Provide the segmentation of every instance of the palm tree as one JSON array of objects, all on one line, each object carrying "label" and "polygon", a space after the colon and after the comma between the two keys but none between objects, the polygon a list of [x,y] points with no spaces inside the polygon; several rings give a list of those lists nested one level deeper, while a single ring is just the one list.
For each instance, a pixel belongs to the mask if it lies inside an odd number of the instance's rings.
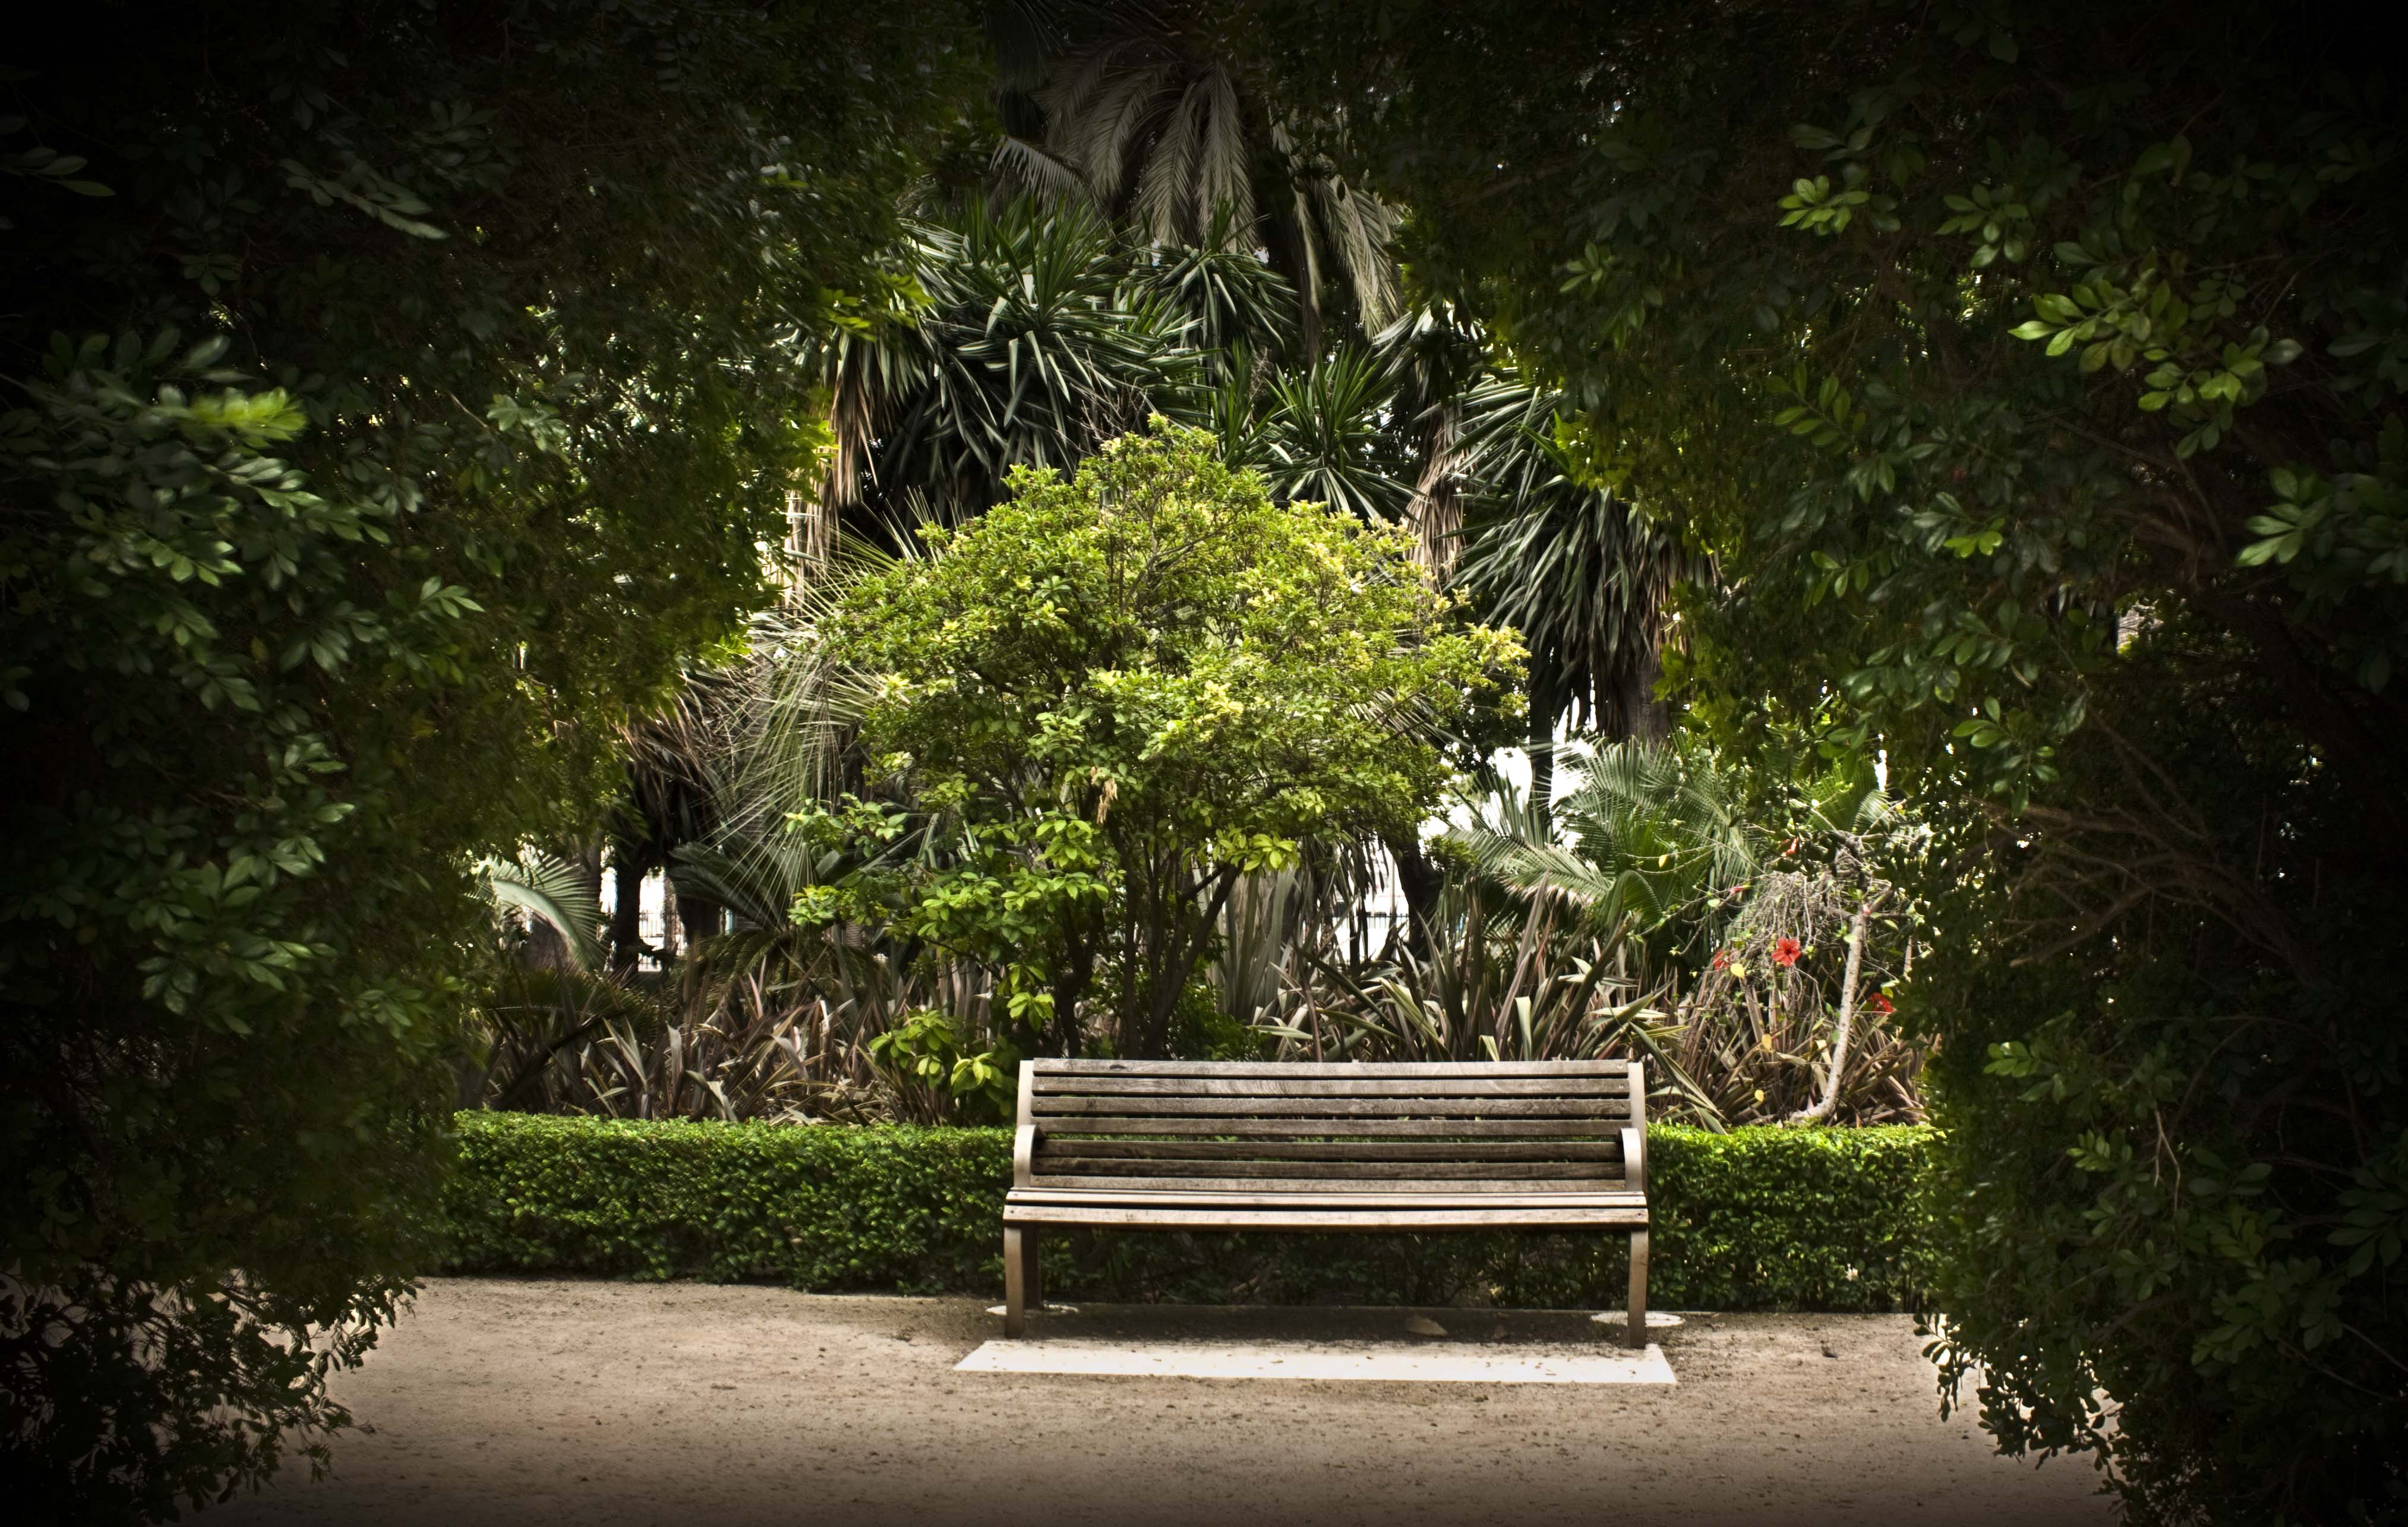
[{"label": "palm tree", "polygon": [[1669,713],[1654,693],[1670,628],[1670,598],[1677,583],[1707,575],[1706,561],[1629,499],[1587,479],[1557,425],[1557,399],[1534,395],[1526,416],[1491,457],[1498,468],[1484,512],[1472,516],[1454,581],[1477,599],[1489,620],[1520,629],[1528,649],[1529,736],[1533,805],[1543,814],[1551,803],[1555,727],[1561,720],[1596,727],[1610,737],[1661,741],[1669,731]]},{"label": "palm tree", "polygon": [[1373,338],[1373,352],[1390,379],[1395,425],[1407,438],[1415,472],[1402,518],[1414,534],[1418,560],[1443,583],[1450,578],[1459,551],[1465,503],[1477,488],[1476,476],[1495,451],[1481,448],[1509,437],[1492,423],[1500,419],[1518,424],[1532,394],[1527,386],[1496,372],[1488,337],[1449,302],[1429,302],[1406,310]]},{"label": "palm tree", "polygon": [[1003,179],[1043,198],[1080,196],[1153,244],[1263,252],[1294,290],[1305,353],[1319,353],[1333,295],[1368,333],[1387,322],[1397,298],[1392,209],[1350,185],[1311,143],[1336,129],[1291,103],[1266,101],[1255,94],[1211,46],[1201,7],[1125,0],[1090,0],[1063,6],[995,7],[989,27],[1007,67],[1000,103],[1008,133],[994,161]]}]

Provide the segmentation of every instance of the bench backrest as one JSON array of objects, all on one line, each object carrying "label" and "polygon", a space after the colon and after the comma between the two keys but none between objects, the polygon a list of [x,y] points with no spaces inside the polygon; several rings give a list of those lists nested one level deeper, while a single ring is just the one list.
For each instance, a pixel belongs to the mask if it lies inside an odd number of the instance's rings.
[{"label": "bench backrest", "polygon": [[1022,1132],[1015,1174],[1022,1187],[1145,1192],[1479,1194],[1642,1191],[1645,1087],[1639,1063],[1620,1061],[1326,1064],[1041,1059],[1022,1064],[1019,1107]]}]

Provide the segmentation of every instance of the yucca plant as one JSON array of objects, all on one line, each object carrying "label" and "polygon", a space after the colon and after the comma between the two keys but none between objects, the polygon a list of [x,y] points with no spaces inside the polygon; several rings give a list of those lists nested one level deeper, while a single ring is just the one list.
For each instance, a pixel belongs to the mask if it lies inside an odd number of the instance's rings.
[{"label": "yucca plant", "polygon": [[1245,875],[1234,886],[1223,907],[1215,954],[1206,972],[1223,1014],[1248,1024],[1278,1010],[1290,944],[1312,904],[1310,873],[1300,867]]},{"label": "yucca plant", "polygon": [[[859,504],[896,507],[910,489],[953,511],[977,511],[1000,497],[1009,469],[1021,465],[1067,466],[1155,411],[1190,414],[1202,382],[1200,358],[1182,339],[1189,323],[1150,281],[1135,279],[1129,253],[1102,219],[1078,207],[1046,209],[1025,201],[971,203],[950,221],[917,223],[896,252],[890,299],[858,315],[818,361],[830,388],[838,458],[820,506],[824,521]],[[833,546],[840,526],[827,522],[810,537],[821,556]],[[1204,281],[1201,297],[1226,295],[1228,284]]]},{"label": "yucca plant", "polygon": [[1138,250],[1131,257],[1123,302],[1132,306],[1153,305],[1170,318],[1178,342],[1197,354],[1207,377],[1217,381],[1233,351],[1284,359],[1298,353],[1292,286],[1251,250],[1240,247],[1230,233],[1226,210],[1199,242],[1165,244]]},{"label": "yucca plant", "polygon": [[1398,437],[1389,426],[1392,399],[1391,378],[1368,351],[1351,348],[1272,379],[1266,400],[1261,461],[1239,463],[1259,468],[1278,499],[1321,502],[1368,520],[1393,520],[1402,511],[1412,493],[1412,474]]}]

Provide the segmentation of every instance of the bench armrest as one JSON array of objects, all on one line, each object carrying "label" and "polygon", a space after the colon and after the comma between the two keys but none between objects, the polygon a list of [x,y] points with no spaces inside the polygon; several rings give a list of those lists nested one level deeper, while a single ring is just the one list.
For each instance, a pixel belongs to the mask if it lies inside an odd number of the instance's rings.
[{"label": "bench armrest", "polygon": [[1625,1160],[1626,1187],[1628,1190],[1644,1194],[1646,1188],[1645,1137],[1643,1130],[1627,1127],[1621,1132]]},{"label": "bench armrest", "polygon": [[1013,1153],[1013,1181],[1015,1187],[1025,1188],[1032,1186],[1033,1167],[1033,1156],[1039,1134],[1038,1128],[1030,1124],[1021,1124],[1016,1128]]}]

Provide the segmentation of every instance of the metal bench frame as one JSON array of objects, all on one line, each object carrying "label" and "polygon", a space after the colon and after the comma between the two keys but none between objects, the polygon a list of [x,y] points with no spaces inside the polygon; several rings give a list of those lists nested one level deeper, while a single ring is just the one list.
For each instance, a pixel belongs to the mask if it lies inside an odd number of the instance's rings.
[{"label": "metal bench frame", "polygon": [[1027,1308],[1041,1302],[1038,1241],[1044,1229],[1070,1227],[1219,1232],[1410,1232],[1506,1229],[1627,1231],[1631,1239],[1627,1344],[1644,1347],[1649,1217],[1646,1195],[1645,1083],[1640,1063],[1616,1061],[1324,1064],[1045,1059],[1021,1063],[1012,1181],[1003,1217],[1007,1337],[1024,1334]]}]

